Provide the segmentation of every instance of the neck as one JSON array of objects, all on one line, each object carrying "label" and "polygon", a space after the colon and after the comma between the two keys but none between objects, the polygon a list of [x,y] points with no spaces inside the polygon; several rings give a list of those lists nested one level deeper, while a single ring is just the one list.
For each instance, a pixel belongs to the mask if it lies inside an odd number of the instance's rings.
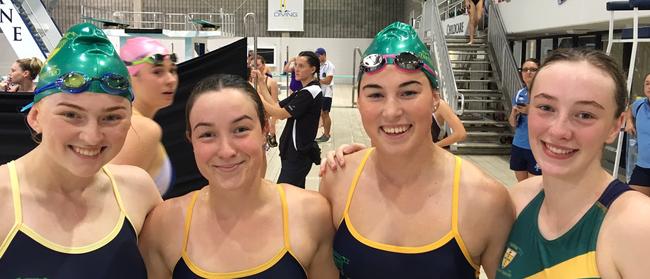
[{"label": "neck", "polygon": [[243,216],[250,215],[269,201],[275,192],[275,185],[268,182],[260,177],[254,179],[249,181],[250,184],[233,190],[225,190],[218,185],[211,183],[206,187],[207,195],[207,199],[210,209],[216,216],[224,218],[236,218]]},{"label": "neck", "polygon": [[34,91],[35,88],[34,87],[35,85],[32,80],[27,79],[23,79],[23,80],[19,85],[19,91],[27,92]]},{"label": "neck", "polygon": [[304,88],[306,86],[314,80],[313,76],[311,77],[307,78],[309,79],[301,80],[301,82]]},{"label": "neck", "polygon": [[141,115],[148,118],[153,119],[153,118],[159,109],[155,107],[149,106],[137,101],[137,99],[133,101],[133,114],[136,115]]},{"label": "neck", "polygon": [[579,212],[590,206],[596,202],[608,185],[614,178],[598,164],[590,167],[579,175],[559,177],[543,174],[542,183],[545,194],[543,205],[548,214],[558,220],[569,218]]},{"label": "neck", "polygon": [[[30,187],[36,187],[49,192],[56,192],[68,194],[80,193],[94,184],[98,179],[99,172],[91,177],[79,177],[69,172],[68,170],[57,164],[55,158],[50,158],[41,151],[41,146],[37,146],[36,148],[16,161],[21,163],[17,165],[25,166],[23,171],[26,184],[30,185]],[[37,172],[39,175],[29,175],[29,172]]]},{"label": "neck", "polygon": [[395,185],[402,187],[410,185],[418,185],[417,181],[422,178],[431,176],[432,171],[441,159],[445,157],[444,150],[438,148],[432,144],[425,144],[416,150],[407,154],[387,154],[375,151],[373,163],[377,173],[382,177],[382,180],[388,184]]}]

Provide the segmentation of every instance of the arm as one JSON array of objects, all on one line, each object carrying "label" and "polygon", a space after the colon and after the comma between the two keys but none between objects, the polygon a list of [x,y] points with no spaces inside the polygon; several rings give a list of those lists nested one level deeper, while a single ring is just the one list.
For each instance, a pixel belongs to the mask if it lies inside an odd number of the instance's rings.
[{"label": "arm", "polygon": [[639,193],[631,192],[622,195],[610,208],[603,225],[607,231],[600,230],[604,234],[602,238],[603,240],[602,246],[611,249],[611,254],[605,253],[608,257],[605,261],[612,261],[615,268],[615,273],[622,278],[647,278],[650,273],[650,265],[647,264],[650,257],[650,225],[647,221],[650,217],[650,199]]},{"label": "arm", "polygon": [[327,75],[326,77],[320,80],[320,84],[327,85],[331,84],[333,79],[333,75]]},{"label": "arm", "polygon": [[486,224],[490,224],[488,231],[487,245],[480,258],[480,263],[483,267],[488,278],[495,278],[497,269],[500,265],[504,251],[505,244],[508,238],[511,227],[514,221],[514,207],[505,187],[497,182],[492,182],[494,190],[491,196],[493,206],[489,206],[492,210],[490,216],[485,220]]},{"label": "arm", "polygon": [[[157,278],[172,278],[172,267],[168,265],[165,259],[163,248],[168,241],[165,237],[166,233],[161,233],[166,231],[164,219],[169,217],[167,213],[174,214],[171,212],[166,212],[167,204],[156,207],[148,217],[146,221],[142,232],[139,238],[138,245],[146,266],[148,278],[152,279]],[[178,254],[180,255],[180,250]]]},{"label": "arm", "polygon": [[438,118],[449,124],[451,129],[452,133],[435,144],[439,146],[443,147],[451,145],[451,144],[465,140],[467,134],[465,129],[461,121],[451,109],[444,101],[440,101],[438,108],[436,111],[436,116],[441,116],[441,118]]},{"label": "arm", "polygon": [[517,108],[517,106],[513,106],[510,113],[508,120],[508,121],[511,126],[511,127],[516,128],[517,124],[517,117],[519,113],[519,111]]},{"label": "arm", "polygon": [[284,72],[289,73],[293,71],[296,57],[292,57],[284,66]]},{"label": "arm", "polygon": [[634,117],[632,114],[632,106],[629,106],[627,110],[626,110],[624,114],[625,114],[626,123],[625,127],[625,131],[633,136],[636,135],[636,131],[634,121]]},{"label": "arm", "polygon": [[333,246],[334,228],[332,224],[331,210],[329,204],[326,199],[319,195],[318,200],[310,203],[312,208],[315,208],[314,212],[310,215],[315,229],[313,233],[318,236],[317,241],[318,245],[308,271],[309,278],[321,279],[319,278],[327,279],[338,278],[338,272],[334,264],[333,257]]},{"label": "arm", "polygon": [[260,97],[265,110],[269,116],[280,120],[285,119],[291,117],[291,115],[288,111],[283,108],[279,106],[278,102],[274,100],[266,85],[265,80],[261,76],[257,70],[253,70],[252,75],[258,75],[257,82],[257,90]]}]

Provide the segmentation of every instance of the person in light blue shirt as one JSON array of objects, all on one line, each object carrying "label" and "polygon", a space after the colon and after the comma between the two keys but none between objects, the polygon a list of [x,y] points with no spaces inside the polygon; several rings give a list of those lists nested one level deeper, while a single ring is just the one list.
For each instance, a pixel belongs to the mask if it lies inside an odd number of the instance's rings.
[{"label": "person in light blue shirt", "polygon": [[515,133],[512,145],[510,163],[510,169],[515,171],[515,175],[518,181],[521,181],[535,175],[541,175],[541,171],[531,151],[528,136],[528,108],[529,98],[528,90],[539,67],[539,62],[533,58],[529,58],[522,64],[521,75],[526,87],[518,91],[512,100],[512,108],[509,119],[510,125],[515,129]]},{"label": "person in light blue shirt", "polygon": [[650,104],[649,100],[650,94],[650,72],[644,77],[644,90],[643,90],[645,97],[635,100],[628,110],[626,130],[629,133],[637,137],[638,152],[636,164],[629,182],[631,187],[650,196]]}]

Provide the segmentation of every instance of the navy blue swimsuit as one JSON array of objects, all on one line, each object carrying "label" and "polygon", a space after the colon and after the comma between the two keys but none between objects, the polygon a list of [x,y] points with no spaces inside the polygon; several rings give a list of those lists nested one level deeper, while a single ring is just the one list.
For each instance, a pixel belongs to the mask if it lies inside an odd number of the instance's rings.
[{"label": "navy blue swimsuit", "polygon": [[103,171],[110,177],[116,199],[120,209],[120,218],[115,228],[101,240],[93,244],[82,247],[65,247],[49,241],[27,226],[22,221],[22,211],[17,171],[13,161],[8,164],[12,190],[15,221],[14,225],[0,247],[0,278],[56,279],[83,278],[147,278],[145,266],[137,246],[137,238],[136,231],[127,218],[114,180],[109,171],[103,167]]},{"label": "navy blue swimsuit", "polygon": [[457,156],[454,176],[452,200],[452,230],[440,239],[428,245],[417,247],[402,247],[375,242],[362,236],[353,226],[349,216],[350,205],[358,179],[361,174],[367,160],[373,149],[369,149],[359,167],[350,187],[342,220],[336,232],[333,245],[334,251],[334,260],[340,274],[340,278],[371,278],[375,279],[392,278],[478,278],[478,266],[473,263],[465,245],[458,231],[458,203],[459,183],[461,160]]}]

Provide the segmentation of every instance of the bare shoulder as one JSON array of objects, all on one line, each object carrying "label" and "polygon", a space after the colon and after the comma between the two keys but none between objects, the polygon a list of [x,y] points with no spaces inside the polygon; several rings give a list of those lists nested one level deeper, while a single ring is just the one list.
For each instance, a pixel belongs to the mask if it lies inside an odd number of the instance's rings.
[{"label": "bare shoulder", "polygon": [[14,213],[12,195],[12,189],[11,189],[9,173],[7,165],[1,165],[0,168],[0,242],[4,240],[14,224]]},{"label": "bare shoulder", "polygon": [[118,189],[126,210],[129,217],[136,227],[136,231],[139,231],[146,216],[155,206],[159,204],[162,200],[153,180],[149,174],[141,168],[129,165],[115,165],[109,164],[107,166],[114,178]]},{"label": "bare shoulder", "polygon": [[358,168],[369,149],[364,149],[344,156],[345,166],[343,167],[339,167],[334,171],[329,170],[321,178],[321,182],[319,191],[329,200],[341,198],[345,199],[347,197],[347,193],[353,178]]},{"label": "bare shoulder", "polygon": [[326,198],[318,192],[303,189],[287,184],[280,184],[285,191],[288,203],[290,208],[298,208],[301,216],[306,220],[317,222],[324,220],[329,221],[330,211],[330,205]]},{"label": "bare shoulder", "polygon": [[162,137],[162,130],[158,123],[151,119],[138,115],[133,115],[131,119],[131,127],[129,128],[125,142],[120,152],[111,162],[117,164],[122,164],[135,165],[147,169],[150,167],[151,161],[155,158],[158,146]]},{"label": "bare shoulder", "polygon": [[509,188],[509,192],[514,205],[515,206],[516,216],[532,201],[534,197],[542,191],[542,176],[535,176],[522,181]]},{"label": "bare shoulder", "polygon": [[133,115],[131,119],[132,131],[142,136],[149,137],[156,137],[156,140],[160,140],[162,133],[162,129],[159,124],[152,119],[139,115]]},{"label": "bare shoulder", "polygon": [[460,182],[462,186],[460,191],[469,199],[471,204],[479,208],[488,208],[492,206],[509,202],[509,198],[507,190],[505,186],[490,176],[485,173],[471,162],[464,160],[461,167],[461,177]]},{"label": "bare shoulder", "polygon": [[603,278],[607,275],[612,274],[611,278],[646,278],[650,270],[650,266],[647,265],[647,260],[650,256],[650,221],[650,198],[641,193],[634,191],[628,191],[619,196],[609,208],[602,224],[598,239],[599,269],[603,270]]},{"label": "bare shoulder", "polygon": [[155,259],[159,259],[171,270],[176,263],[181,258],[184,233],[185,216],[192,196],[194,191],[183,196],[167,200],[157,205],[148,216],[142,230],[139,239],[139,245],[146,262],[151,262]]},{"label": "bare shoulder", "polygon": [[650,245],[650,239],[646,236],[650,235],[650,210],[650,198],[636,191],[628,191],[620,196],[610,207],[606,214],[607,226],[605,229],[621,237],[616,239],[624,240],[623,239],[634,242],[639,241],[644,241]]}]

